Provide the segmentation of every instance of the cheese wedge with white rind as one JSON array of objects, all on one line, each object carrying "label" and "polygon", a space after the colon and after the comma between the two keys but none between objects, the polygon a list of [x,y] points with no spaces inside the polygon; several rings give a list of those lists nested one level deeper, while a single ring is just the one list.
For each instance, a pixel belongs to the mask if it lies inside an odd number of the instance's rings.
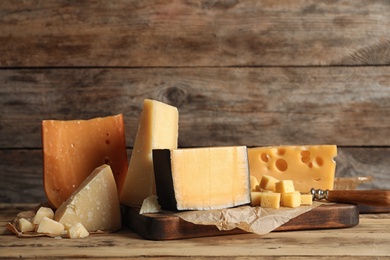
[{"label": "cheese wedge with white rind", "polygon": [[115,231],[121,228],[121,217],[119,200],[115,180],[111,169],[109,165],[103,165],[98,167],[90,174],[67,200],[59,207],[55,213],[54,219],[60,223],[74,225],[80,222],[88,231],[107,230]]}]

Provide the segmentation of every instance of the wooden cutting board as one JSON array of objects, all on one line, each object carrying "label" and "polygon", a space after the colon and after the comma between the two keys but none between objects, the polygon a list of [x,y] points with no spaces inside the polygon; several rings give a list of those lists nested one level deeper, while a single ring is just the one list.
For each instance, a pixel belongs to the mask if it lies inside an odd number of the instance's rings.
[{"label": "wooden cutting board", "polygon": [[[247,232],[240,229],[236,229],[227,231],[221,231],[216,227],[212,225],[197,225],[183,220],[172,213],[139,214],[140,207],[130,207],[124,206],[122,209],[125,224],[143,238],[151,240],[166,240],[190,238],[223,235],[242,234]],[[276,229],[275,231],[290,231],[316,229],[343,228],[355,226],[359,223],[359,210],[357,206],[353,204],[323,204],[293,219]]]}]

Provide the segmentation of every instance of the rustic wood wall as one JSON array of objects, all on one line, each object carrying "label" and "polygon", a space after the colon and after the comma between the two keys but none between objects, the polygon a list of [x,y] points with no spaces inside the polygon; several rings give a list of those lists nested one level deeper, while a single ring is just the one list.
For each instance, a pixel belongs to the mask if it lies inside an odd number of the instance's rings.
[{"label": "rustic wood wall", "polygon": [[385,0],[328,1],[302,0],[291,1],[229,0],[115,1],[1,0],[0,8],[0,202],[43,202],[41,142],[40,125],[42,119],[83,119],[120,113],[125,115],[127,145],[131,153],[143,100],[149,97],[177,106],[180,113],[180,132],[179,145],[183,147],[225,145],[240,145],[255,146],[289,144],[336,144],[340,147],[337,159],[337,176],[343,177],[372,175],[376,179],[365,188],[390,188],[390,2]]}]

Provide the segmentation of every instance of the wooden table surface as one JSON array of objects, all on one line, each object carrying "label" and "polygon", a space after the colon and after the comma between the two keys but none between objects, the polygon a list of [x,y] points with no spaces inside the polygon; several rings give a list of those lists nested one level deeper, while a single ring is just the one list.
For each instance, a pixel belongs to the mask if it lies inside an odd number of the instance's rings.
[{"label": "wooden table surface", "polygon": [[252,234],[235,235],[164,241],[152,241],[143,239],[129,229],[125,228],[115,234],[93,235],[83,239],[57,239],[45,237],[33,238],[19,238],[9,233],[4,227],[7,222],[12,221],[16,214],[23,210],[31,208],[34,204],[0,204],[0,258],[29,258],[48,259],[71,258],[98,258],[102,259],[129,258],[166,258],[170,259],[191,257],[201,259],[215,259],[220,258],[227,259],[259,259],[260,255],[264,259],[310,259],[314,257],[318,259],[390,259],[390,214],[360,214],[360,224],[352,228],[283,232],[272,232],[264,236],[259,236]]}]

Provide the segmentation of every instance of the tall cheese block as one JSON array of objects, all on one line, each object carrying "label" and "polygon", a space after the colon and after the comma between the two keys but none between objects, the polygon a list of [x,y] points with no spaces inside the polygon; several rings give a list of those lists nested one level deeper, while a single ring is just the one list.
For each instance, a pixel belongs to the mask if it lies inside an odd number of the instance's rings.
[{"label": "tall cheese block", "polygon": [[163,209],[172,210],[200,210],[219,209],[237,206],[250,203],[250,179],[247,156],[247,148],[243,145],[238,147],[222,147],[198,148],[154,150],[153,156],[158,198],[159,203]]},{"label": "tall cheese block", "polygon": [[102,165],[94,170],[71,195],[57,210],[54,217],[55,220],[63,224],[74,225],[80,222],[88,231],[107,230],[117,230],[121,228],[121,217],[119,199],[117,190],[113,174],[109,165]]},{"label": "tall cheese block", "polygon": [[333,189],[336,166],[334,158],[337,154],[337,147],[334,145],[317,145],[313,146],[280,146],[264,147],[248,148],[248,155],[249,165],[251,174],[260,180],[263,175],[271,176],[280,180],[292,180],[294,184],[295,190],[305,193],[309,192],[311,188],[320,189]]},{"label": "tall cheese block", "polygon": [[117,115],[87,120],[71,120],[67,121],[57,120],[43,120],[42,125],[43,163],[43,170],[44,188],[47,198],[54,208],[58,208],[94,169],[103,164],[110,164],[119,190],[124,182],[128,166],[123,117],[121,114]]},{"label": "tall cheese block", "polygon": [[156,191],[152,155],[152,149],[172,149],[177,148],[178,140],[178,112],[177,108],[155,100],[146,99],[143,104],[143,108],[135,141],[124,186],[120,195],[120,203],[127,205],[141,205],[144,199],[151,195],[156,195]]}]

